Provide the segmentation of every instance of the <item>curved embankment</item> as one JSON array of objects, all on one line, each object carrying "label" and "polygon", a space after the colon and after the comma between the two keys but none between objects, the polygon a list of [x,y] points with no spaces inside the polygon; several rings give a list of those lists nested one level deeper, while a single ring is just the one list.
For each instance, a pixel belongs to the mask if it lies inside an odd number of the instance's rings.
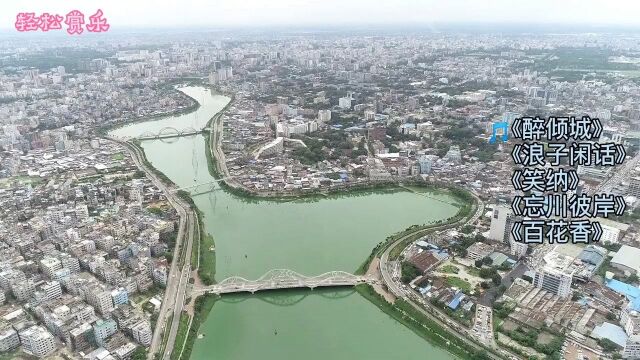
[{"label": "curved embankment", "polygon": [[[197,336],[197,330],[206,317],[216,299],[215,297],[201,297],[195,301],[193,316],[184,315],[185,319],[175,319],[186,326],[181,325],[176,340],[176,345],[171,358],[179,358],[180,354],[186,359]],[[224,112],[231,104],[231,100],[223,109],[212,117],[209,122],[212,131],[205,135],[207,149],[206,154],[208,161],[208,168],[213,177],[221,178],[220,168],[216,166],[216,158],[214,154],[218,153],[213,145],[218,140],[215,136],[220,133],[221,119]],[[296,198],[319,198],[327,193],[290,193],[284,197],[280,194],[262,194],[257,195],[240,188],[234,187],[222,180],[221,185],[233,194],[252,200],[266,200],[265,197],[272,201],[290,201],[292,196]],[[456,339],[444,330],[432,329],[426,331],[411,325],[418,320],[406,311],[402,313],[396,313],[395,317],[425,338],[438,345],[443,346]],[[389,189],[403,191],[398,187],[398,183],[386,183],[364,184],[356,187],[337,189],[330,192],[351,193],[356,190],[366,190]],[[198,246],[208,234],[203,231],[202,222],[199,222],[200,235],[195,237],[198,242],[194,247],[191,260],[195,264],[200,256],[197,250]],[[465,204],[456,215],[448,219],[447,222],[455,223],[466,216],[471,210],[471,205]],[[469,200],[465,191],[457,188],[449,188],[451,193],[464,203]],[[469,357],[470,352],[461,347],[457,350],[451,347],[449,350],[461,357]],[[441,185],[422,182],[405,182],[411,185],[434,187]],[[186,192],[180,197],[189,198],[189,202],[194,210],[198,211]],[[365,295],[366,291],[360,287],[361,293],[368,299],[376,303],[375,298]],[[417,228],[413,227],[401,233],[406,235],[407,231],[412,232]],[[216,141],[210,141],[213,136]],[[380,250],[380,243],[376,249]],[[156,172],[161,173],[152,167]],[[389,309],[382,309],[389,312]]]},{"label": "curved embankment", "polygon": [[[445,325],[432,320],[413,310],[409,303],[392,305],[388,303],[371,290],[367,285],[357,286],[358,291],[366,298],[393,317],[427,340],[436,345],[447,347],[453,353],[462,358],[478,358],[479,347],[475,344],[470,344],[460,339],[448,331]],[[386,242],[379,244],[368,259],[356,272],[363,273],[376,254],[386,249],[386,245],[398,245],[397,238],[405,242],[409,242],[428,232],[443,228],[456,226],[473,215],[473,207],[477,207],[476,198],[465,190],[448,186],[442,186],[464,204],[457,214],[443,222],[439,221],[432,225],[412,227],[398,234],[388,237]],[[219,145],[219,134],[221,130],[221,114],[212,119],[211,133],[206,135],[206,141],[208,165],[211,175],[218,179],[222,178],[221,185],[234,194],[254,200],[268,198],[274,200],[282,200],[282,194],[272,193],[253,194],[238,184],[233,183],[224,163],[224,155]],[[344,192],[360,189],[399,189],[399,183],[388,183],[368,184],[348,189],[332,189],[332,192]],[[318,192],[304,193],[290,192],[284,196],[301,198],[318,196]],[[435,184],[418,181],[408,181],[410,185],[426,187],[435,187]],[[401,184],[406,190],[410,190]]]}]

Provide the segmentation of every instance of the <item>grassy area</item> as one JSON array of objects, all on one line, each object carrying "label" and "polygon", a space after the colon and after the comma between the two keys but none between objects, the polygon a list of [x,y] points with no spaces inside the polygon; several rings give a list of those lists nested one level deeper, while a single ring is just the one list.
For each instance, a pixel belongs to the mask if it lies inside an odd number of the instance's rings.
[{"label": "grassy area", "polygon": [[460,278],[453,276],[450,276],[446,277],[446,283],[451,286],[459,289],[466,294],[469,294],[472,289],[471,284],[466,281]]},{"label": "grassy area", "polygon": [[170,360],[177,360],[181,358],[180,355],[182,353],[183,347],[185,343],[186,337],[188,336],[189,324],[190,318],[188,314],[182,313],[180,317],[178,330],[172,352],[170,356]]},{"label": "grassy area", "polygon": [[444,328],[423,314],[419,312],[410,304],[401,299],[392,304],[388,302],[373,289],[370,285],[364,284],[356,285],[356,290],[363,296],[383,311],[399,322],[406,326],[415,333],[426,340],[435,345],[443,348],[460,358],[466,360],[476,359],[480,358],[479,353],[456,336],[450,333]]},{"label": "grassy area", "polygon": [[440,268],[437,270],[443,273],[457,274],[459,272],[459,268],[453,265],[445,265]]},{"label": "grassy area", "polygon": [[124,160],[124,155],[121,153],[117,153],[113,155],[112,156],[112,160],[116,161],[120,161]]},{"label": "grassy area", "polygon": [[216,266],[216,255],[214,250],[214,240],[212,235],[208,233],[202,236],[201,243],[201,248],[199,260],[199,265],[198,272],[199,276],[203,283],[209,285],[215,282],[214,278]]},{"label": "grassy area", "polygon": [[466,272],[470,275],[477,277],[480,277],[480,269],[477,268],[473,266],[470,266],[466,268]]}]

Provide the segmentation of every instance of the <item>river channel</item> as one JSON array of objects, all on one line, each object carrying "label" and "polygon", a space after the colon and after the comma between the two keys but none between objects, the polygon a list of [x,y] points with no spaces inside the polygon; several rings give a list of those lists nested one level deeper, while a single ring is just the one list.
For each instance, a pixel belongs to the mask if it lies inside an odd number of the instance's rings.
[{"label": "river channel", "polygon": [[[216,257],[216,280],[235,275],[254,280],[271,269],[289,269],[311,276],[334,270],[353,272],[367,257],[374,246],[389,235],[415,224],[423,224],[453,216],[458,209],[447,195],[433,195],[442,201],[407,191],[361,193],[331,196],[313,200],[271,201],[267,200],[251,201],[228,193],[214,183],[211,192],[194,196],[195,203],[203,213],[205,230],[214,236]],[[199,330],[205,337],[196,340],[191,358],[197,360],[261,359],[266,360],[299,359],[420,359],[438,360],[454,359],[453,355],[427,342],[384,313],[353,290],[274,291],[255,295],[226,296],[215,304],[212,311]],[[208,173],[205,140],[201,134],[192,136],[141,142],[148,160],[181,188],[209,182],[215,179]],[[202,105],[192,113],[132,124],[112,131],[111,136],[126,137],[157,132],[166,127],[201,129],[213,115],[225,106],[229,99],[198,86],[180,89]]]}]

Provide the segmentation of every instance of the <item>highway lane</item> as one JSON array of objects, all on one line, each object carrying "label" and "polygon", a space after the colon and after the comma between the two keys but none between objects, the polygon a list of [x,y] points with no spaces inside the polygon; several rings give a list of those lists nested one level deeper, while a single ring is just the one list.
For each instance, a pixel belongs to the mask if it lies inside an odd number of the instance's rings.
[{"label": "highway lane", "polygon": [[153,171],[147,168],[143,160],[144,156],[139,148],[115,138],[107,137],[111,140],[119,143],[124,146],[138,168],[145,173],[155,186],[162,190],[170,204],[177,212],[179,216],[179,225],[174,252],[164,296],[148,353],[148,359],[152,360],[162,344],[163,330],[170,314],[172,309],[174,316],[169,327],[170,334],[165,349],[165,353],[170,355],[178,328],[180,315],[183,308],[189,271],[183,271],[190,269],[190,251],[185,256],[185,262],[182,272],[179,268],[180,254],[184,241],[186,237],[187,249],[191,249],[193,238],[194,215],[188,204],[171,191]]}]

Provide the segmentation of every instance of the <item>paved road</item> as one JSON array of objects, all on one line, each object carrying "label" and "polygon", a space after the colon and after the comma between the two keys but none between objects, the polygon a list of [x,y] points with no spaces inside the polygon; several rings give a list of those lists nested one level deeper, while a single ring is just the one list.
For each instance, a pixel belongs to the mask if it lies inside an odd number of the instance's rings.
[{"label": "paved road", "polygon": [[[179,225],[174,252],[164,296],[159,314],[157,323],[153,333],[152,342],[149,348],[148,359],[152,360],[162,344],[162,337],[169,314],[173,313],[172,323],[168,325],[169,334],[163,358],[168,359],[173,348],[181,314],[184,304],[186,289],[188,282],[190,267],[190,255],[193,242],[193,231],[196,219],[189,205],[180,198],[173,192],[157,177],[155,173],[145,166],[143,160],[144,156],[138,148],[118,139],[110,138],[112,140],[124,145],[137,167],[143,171],[156,187],[163,191],[168,201],[177,212],[179,216]],[[185,263],[180,270],[180,254],[184,243],[186,243]]]},{"label": "paved road", "polygon": [[[380,261],[379,266],[382,278],[388,289],[398,298],[405,300],[424,315],[428,317],[450,332],[458,337],[476,350],[484,350],[481,346],[472,340],[475,336],[470,330],[457,323],[440,310],[421,298],[413,291],[401,282],[399,278],[399,271],[395,271],[396,276],[393,275],[395,266],[389,263],[389,254],[393,248],[409,237],[421,231],[417,230],[399,239],[386,249],[382,255]],[[434,231],[454,226],[460,226],[473,223],[484,213],[484,204],[474,193],[478,206],[473,216],[466,220],[461,220],[454,224],[443,225],[429,230]],[[492,352],[487,352],[492,359],[502,359],[502,357],[519,359],[517,356],[503,349],[498,349],[494,348],[494,352],[500,353],[503,357],[498,356]]]}]

